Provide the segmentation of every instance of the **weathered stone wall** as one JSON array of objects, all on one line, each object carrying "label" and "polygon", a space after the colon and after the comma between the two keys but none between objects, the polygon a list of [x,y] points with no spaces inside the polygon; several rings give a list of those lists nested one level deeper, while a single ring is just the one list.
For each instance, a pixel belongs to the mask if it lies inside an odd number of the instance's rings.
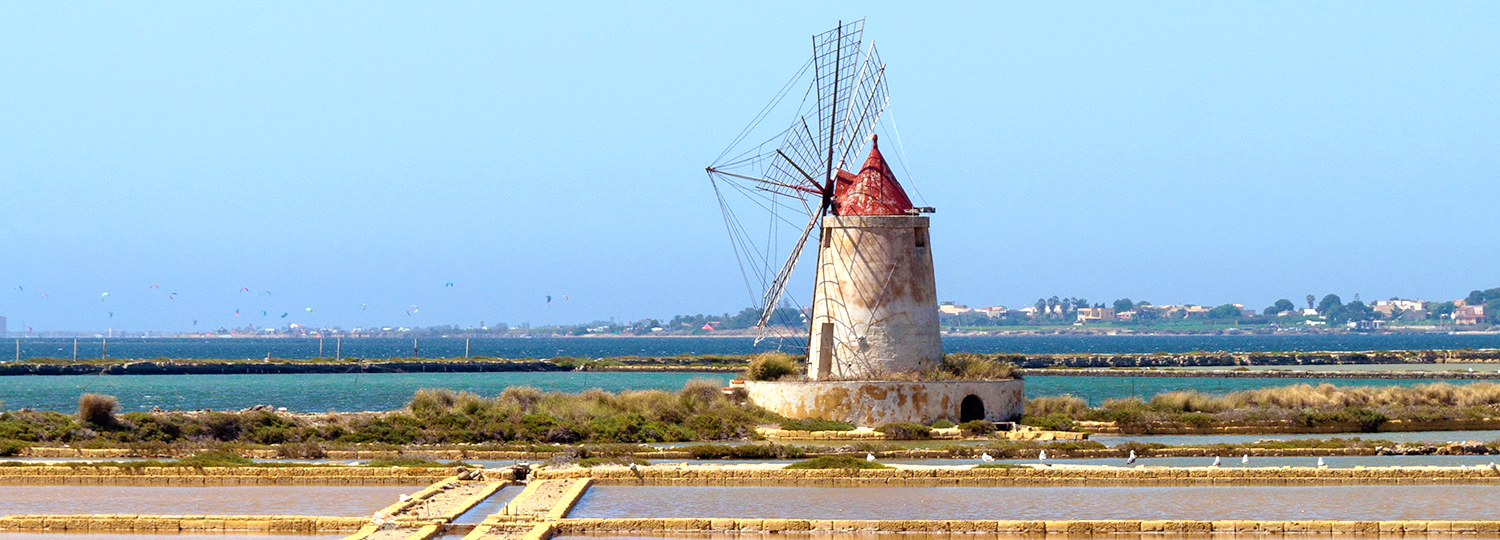
[{"label": "weathered stone wall", "polygon": [[739,535],[744,533],[803,534],[814,535],[836,533],[897,534],[903,533],[1013,535],[1018,537],[1049,536],[1070,538],[1096,536],[1127,538],[1148,535],[1159,538],[1192,536],[1223,538],[1242,535],[1263,538],[1273,535],[1359,536],[1364,537],[1418,535],[1426,539],[1431,535],[1492,535],[1500,531],[1500,521],[1365,521],[1137,520],[1068,520],[1046,521],[994,520],[852,520],[796,519],[684,518],[587,518],[561,520],[552,527],[557,535],[601,535],[649,532],[658,536],[664,533],[727,533]]},{"label": "weathered stone wall", "polygon": [[140,485],[165,486],[303,485],[419,485],[442,480],[451,473],[448,468],[415,468],[401,467],[379,468],[353,467],[154,467],[73,466],[0,467],[0,485]]},{"label": "weathered stone wall", "polygon": [[[942,353],[932,257],[928,240],[928,218],[917,216],[832,216],[824,217],[812,308],[808,376],[814,380],[874,378],[893,372],[931,369],[940,359]],[[832,331],[827,340],[822,337],[826,323]]]},{"label": "weathered stone wall", "polygon": [[702,485],[927,487],[934,486],[1005,486],[1260,485],[1350,485],[1471,484],[1500,485],[1500,470],[1488,468],[1426,467],[1391,467],[1340,469],[1307,467],[1199,468],[1155,467],[1128,468],[1038,467],[990,468],[943,468],[854,470],[828,469],[817,470],[751,469],[711,467],[672,467],[650,466],[633,471],[617,467],[578,468],[540,471],[537,477],[548,479],[590,478],[596,485]]},{"label": "weathered stone wall", "polygon": [[1007,421],[1020,417],[1024,408],[1023,382],[1019,380],[994,381],[946,381],[928,382],[872,381],[782,382],[746,381],[745,387],[753,403],[790,418],[818,418],[850,422],[859,426],[874,427],[895,422],[915,422],[928,425],[940,419],[961,420],[960,408],[965,397],[973,395],[982,401],[985,418],[994,421]]}]

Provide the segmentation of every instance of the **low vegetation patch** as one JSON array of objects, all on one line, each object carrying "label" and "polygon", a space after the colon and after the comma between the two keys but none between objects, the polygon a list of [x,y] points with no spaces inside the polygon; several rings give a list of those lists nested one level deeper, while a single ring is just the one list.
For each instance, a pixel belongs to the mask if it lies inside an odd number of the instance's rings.
[{"label": "low vegetation patch", "polygon": [[876,430],[884,434],[887,439],[898,440],[913,440],[930,438],[932,428],[915,423],[908,422],[885,424],[876,428]]},{"label": "low vegetation patch", "polygon": [[807,469],[887,469],[891,467],[859,457],[843,455],[836,455],[832,456],[820,456],[788,465],[784,468],[794,470]]},{"label": "low vegetation patch", "polygon": [[1216,394],[1193,391],[1164,392],[1145,400],[1135,397],[1110,399],[1095,407],[1090,407],[1081,399],[1067,395],[1034,398],[1028,401],[1022,423],[1057,428],[1066,425],[1064,420],[1113,422],[1127,429],[1146,429],[1154,423],[1179,424],[1199,428],[1209,428],[1221,425],[1296,425],[1312,427],[1334,424],[1350,425],[1355,431],[1374,432],[1391,419],[1417,423],[1476,419],[1500,416],[1500,383],[1475,382],[1464,384],[1438,383],[1404,386],[1348,386],[1298,384]]},{"label": "low vegetation patch", "polygon": [[746,380],[755,381],[775,381],[790,377],[794,377],[802,373],[803,367],[798,358],[789,354],[778,352],[764,352],[756,355],[752,358],[746,371],[743,376]]},{"label": "low vegetation patch", "polygon": [[510,443],[559,445],[734,440],[753,437],[756,425],[780,422],[784,418],[741,400],[724,395],[717,381],[695,378],[677,392],[653,390],[610,393],[595,389],[579,393],[543,392],[531,387],[510,387],[494,398],[470,393],[425,389],[416,392],[405,410],[377,413],[310,415],[280,414],[265,410],[230,412],[133,412],[114,415],[118,403],[113,397],[85,394],[77,416],[45,411],[17,411],[0,413],[0,440],[18,449],[35,443],[81,447],[138,447],[148,455],[172,455],[174,447],[210,447],[224,443],[276,446],[285,458],[323,458],[327,446],[376,446],[506,444]]},{"label": "low vegetation patch", "polygon": [[801,459],[806,453],[802,448],[788,445],[768,444],[722,445],[704,444],[688,446],[683,449],[691,454],[694,459],[706,460],[713,459]]},{"label": "low vegetation patch", "polygon": [[846,422],[833,420],[815,419],[790,419],[780,423],[780,428],[789,431],[851,431],[857,428],[854,424]]}]

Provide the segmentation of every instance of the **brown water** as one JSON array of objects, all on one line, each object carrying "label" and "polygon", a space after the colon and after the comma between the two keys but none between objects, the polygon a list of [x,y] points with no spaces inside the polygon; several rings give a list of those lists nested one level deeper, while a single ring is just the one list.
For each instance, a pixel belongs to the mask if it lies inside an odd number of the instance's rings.
[{"label": "brown water", "polygon": [[[177,515],[211,514],[270,515],[366,516],[397,501],[400,494],[411,494],[422,486],[237,486],[215,487],[97,486],[0,486],[0,515],[15,514],[154,514]],[[60,538],[49,534],[44,538]],[[131,534],[130,539],[143,538]]]},{"label": "brown water", "polygon": [[1353,486],[1267,487],[1261,486],[1237,487],[823,487],[598,486],[590,488],[568,517],[638,517],[860,519],[998,519],[1021,520],[1166,519],[1199,520],[1500,520],[1500,507],[1495,504],[1500,487],[1461,485],[1404,486],[1357,485]]}]

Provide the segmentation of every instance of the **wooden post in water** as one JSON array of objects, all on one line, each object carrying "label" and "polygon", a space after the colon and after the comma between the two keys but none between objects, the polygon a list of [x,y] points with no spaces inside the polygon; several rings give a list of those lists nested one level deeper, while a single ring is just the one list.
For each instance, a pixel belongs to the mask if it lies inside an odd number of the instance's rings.
[{"label": "wooden post in water", "polygon": [[78,340],[75,336],[73,347],[73,360],[76,364],[77,359],[78,347]]},{"label": "wooden post in water", "polygon": [[416,358],[418,355],[418,351],[417,338],[414,337],[413,342],[413,358]]},{"label": "wooden post in water", "polygon": [[468,359],[470,355],[470,338],[466,338],[465,343],[465,356],[464,354],[465,359]]},{"label": "wooden post in water", "polygon": [[318,357],[319,359],[323,358],[323,337],[319,334],[319,350]]},{"label": "wooden post in water", "polygon": [[102,339],[101,360],[107,359],[107,337]]},{"label": "wooden post in water", "polygon": [[336,338],[336,361],[341,361],[341,337]]}]

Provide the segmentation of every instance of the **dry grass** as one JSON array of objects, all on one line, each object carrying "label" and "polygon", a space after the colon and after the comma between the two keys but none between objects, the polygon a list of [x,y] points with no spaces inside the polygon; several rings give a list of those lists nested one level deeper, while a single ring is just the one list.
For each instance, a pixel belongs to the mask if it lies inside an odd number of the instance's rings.
[{"label": "dry grass", "polygon": [[83,422],[102,427],[109,427],[114,426],[118,423],[115,413],[119,405],[117,398],[107,395],[92,393],[85,393],[80,396],[78,404],[79,409],[78,416]]},{"label": "dry grass", "polygon": [[1030,416],[1046,416],[1054,414],[1059,414],[1075,418],[1079,418],[1088,411],[1087,403],[1083,399],[1067,394],[1056,396],[1042,396],[1028,400],[1025,406],[1025,415]]},{"label": "dry grass", "polygon": [[1484,382],[1466,384],[1434,383],[1409,386],[1376,386],[1340,387],[1326,383],[1314,386],[1307,384],[1239,391],[1218,395],[1206,394],[1195,391],[1168,392],[1154,396],[1149,403],[1153,409],[1168,411],[1218,413],[1236,409],[1251,408],[1316,409],[1354,407],[1370,408],[1391,407],[1447,407],[1460,408],[1500,405],[1500,384]]},{"label": "dry grass", "polygon": [[796,356],[780,352],[767,352],[754,355],[744,375],[745,380],[758,381],[774,381],[789,377],[794,377],[802,373],[803,367]]}]

